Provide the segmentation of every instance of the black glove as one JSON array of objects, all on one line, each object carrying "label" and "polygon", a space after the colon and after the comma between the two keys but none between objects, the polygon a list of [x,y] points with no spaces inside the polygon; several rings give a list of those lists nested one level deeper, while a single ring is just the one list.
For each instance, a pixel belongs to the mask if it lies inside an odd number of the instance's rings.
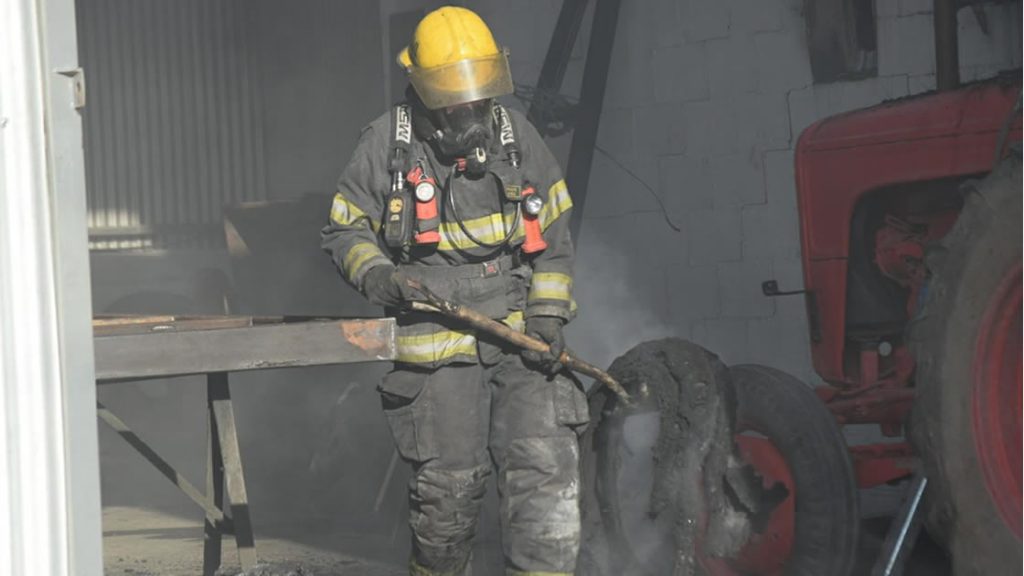
[{"label": "black glove", "polygon": [[529,367],[549,375],[556,374],[564,368],[558,359],[565,348],[565,343],[562,331],[564,320],[558,317],[546,316],[537,316],[526,319],[526,334],[543,341],[549,345],[551,351],[544,353],[525,349],[520,353],[525,363]]},{"label": "black glove", "polygon": [[401,279],[395,266],[387,264],[374,267],[365,273],[363,280],[363,292],[371,303],[383,306],[399,307],[405,300],[400,283]]}]

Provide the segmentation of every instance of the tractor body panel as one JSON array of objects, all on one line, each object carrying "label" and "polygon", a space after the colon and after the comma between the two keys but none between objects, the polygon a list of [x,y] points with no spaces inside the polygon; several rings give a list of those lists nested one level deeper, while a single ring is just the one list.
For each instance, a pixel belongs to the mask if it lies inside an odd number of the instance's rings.
[{"label": "tractor body panel", "polygon": [[[968,86],[955,91],[916,96],[824,119],[808,127],[800,136],[795,155],[795,163],[805,288],[814,295],[808,301],[812,323],[812,356],[815,369],[824,380],[839,386],[867,385],[861,374],[851,374],[847,358],[847,318],[848,260],[850,256],[851,223],[856,206],[871,192],[896,186],[984,174],[992,169],[999,132],[1020,93],[1020,76],[1010,81],[996,81]],[[1007,138],[1011,141],[1021,140],[1020,123],[1016,124]]]}]

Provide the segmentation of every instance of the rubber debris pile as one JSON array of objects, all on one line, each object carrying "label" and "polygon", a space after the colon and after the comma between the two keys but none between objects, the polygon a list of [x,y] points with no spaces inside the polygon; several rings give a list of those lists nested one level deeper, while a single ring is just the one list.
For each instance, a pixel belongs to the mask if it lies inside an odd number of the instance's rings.
[{"label": "rubber debris pile", "polygon": [[[742,463],[734,443],[736,399],[727,367],[716,356],[697,345],[681,339],[671,338],[642,343],[614,361],[608,371],[639,401],[628,408],[606,393],[595,394],[591,401],[590,471],[594,477],[597,512],[589,510],[590,531],[599,514],[602,534],[589,540],[588,544],[600,539],[608,552],[600,562],[602,572],[609,574],[685,576],[704,573],[706,562],[735,556],[787,492],[780,483],[765,489],[753,469]],[[650,477],[639,485],[650,494],[637,494],[634,485],[624,489],[627,463],[622,447],[629,451],[625,430],[627,418],[655,412],[657,425],[656,438],[650,448],[653,465]],[[657,553],[645,552],[635,540],[638,531],[628,521],[628,505],[636,506],[637,498],[647,502],[644,520],[662,526],[665,540]]]}]

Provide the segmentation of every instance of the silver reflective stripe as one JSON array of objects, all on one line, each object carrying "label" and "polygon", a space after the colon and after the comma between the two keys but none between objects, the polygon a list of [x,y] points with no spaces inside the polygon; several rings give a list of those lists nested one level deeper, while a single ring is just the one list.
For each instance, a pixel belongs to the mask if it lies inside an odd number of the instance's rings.
[{"label": "silver reflective stripe", "polygon": [[571,300],[572,277],[566,274],[558,273],[543,272],[534,274],[532,280],[528,298],[531,301],[542,299],[547,300],[554,300],[567,301]]}]

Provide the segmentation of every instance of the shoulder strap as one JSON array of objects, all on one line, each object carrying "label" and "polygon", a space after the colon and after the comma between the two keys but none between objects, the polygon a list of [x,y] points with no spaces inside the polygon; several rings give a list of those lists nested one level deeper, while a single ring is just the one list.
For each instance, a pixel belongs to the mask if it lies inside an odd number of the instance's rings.
[{"label": "shoulder strap", "polygon": [[515,128],[508,111],[500,104],[496,100],[491,111],[498,129],[499,140],[510,162],[514,168],[519,168],[521,161],[521,153],[517,143]]},{"label": "shoulder strap", "polygon": [[388,169],[392,174],[407,171],[410,160],[410,151],[412,139],[412,132],[411,109],[409,105],[404,103],[395,106],[392,112],[392,116],[390,140],[390,153]]}]

